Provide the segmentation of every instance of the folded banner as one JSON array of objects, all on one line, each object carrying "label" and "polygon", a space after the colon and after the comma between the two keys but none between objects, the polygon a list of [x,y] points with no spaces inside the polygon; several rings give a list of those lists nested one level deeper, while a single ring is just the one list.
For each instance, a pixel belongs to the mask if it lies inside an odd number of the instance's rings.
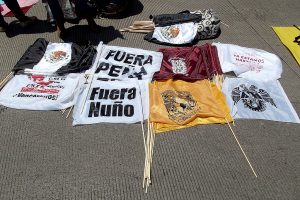
[{"label": "folded banner", "polygon": [[1,91],[0,94],[0,104],[12,108],[20,109],[37,110],[58,110],[67,108],[74,105],[74,99],[77,87],[78,87],[80,75],[76,74],[70,74],[66,76],[57,76],[35,75],[17,75],[11,79]]},{"label": "folded banner", "polygon": [[267,52],[263,50],[243,47],[231,44],[213,43],[217,48],[219,58],[222,70],[224,73],[232,71],[239,77],[248,79],[261,81],[276,80],[281,77],[282,69],[282,64],[280,59],[274,54]]},{"label": "folded banner", "polygon": [[73,125],[82,124],[89,124],[105,122],[114,123],[134,123],[145,120],[148,115],[148,81],[133,81],[135,80],[127,81],[102,81],[95,77],[89,81],[93,82],[90,83],[86,82],[83,88],[78,96],[76,104],[74,108],[73,117]]},{"label": "folded banner", "polygon": [[295,58],[299,65],[300,65],[300,27],[272,27],[275,32],[283,44],[288,48]]},{"label": "folded banner", "polygon": [[187,47],[170,48],[160,49],[159,51],[163,53],[163,60],[162,65],[160,71],[155,73],[153,79],[157,80],[178,79],[187,81],[191,81],[207,79],[211,79],[215,75],[222,74],[217,52],[216,47],[209,44],[206,44],[201,46]]},{"label": "folded banner", "polygon": [[100,43],[97,48],[98,54],[95,62],[92,68],[88,73],[94,74],[96,76],[103,79],[112,80],[126,80],[134,78],[139,80],[148,79],[152,79],[153,74],[160,69],[162,59],[163,55],[159,52],[149,51],[140,49],[114,46],[103,45]]},{"label": "folded banner", "polygon": [[224,123],[232,121],[230,114],[229,108],[227,107],[225,98],[221,91],[213,84],[207,80],[197,81],[192,83],[179,80],[175,81],[170,80],[163,82],[156,81],[149,86],[150,99],[150,121],[154,123],[154,128],[156,133],[189,127],[201,124]]},{"label": "folded banner", "polygon": [[93,59],[96,54],[96,49],[89,45],[85,47],[81,47],[74,43],[52,43],[45,40],[46,39],[39,38],[28,48],[24,54],[17,63],[13,69],[14,72],[19,73],[23,73],[50,74],[54,74],[63,75],[69,73],[78,73],[88,69],[92,66]]},{"label": "folded banner", "polygon": [[149,33],[143,38],[148,41],[160,44],[169,44],[178,45],[190,43],[194,41],[197,36],[197,31],[198,27],[196,23],[201,21],[202,17],[199,13],[193,14],[188,11],[184,11],[176,14],[163,14],[149,17],[152,18],[155,25],[154,31]]},{"label": "folded banner", "polygon": [[255,82],[250,80],[239,78],[227,78],[224,82],[222,87],[223,91],[226,96],[227,102],[231,110],[231,115],[236,119],[240,118],[253,119],[261,119],[286,122],[300,123],[299,117],[292,106],[289,100],[280,84],[277,80],[266,82]]}]

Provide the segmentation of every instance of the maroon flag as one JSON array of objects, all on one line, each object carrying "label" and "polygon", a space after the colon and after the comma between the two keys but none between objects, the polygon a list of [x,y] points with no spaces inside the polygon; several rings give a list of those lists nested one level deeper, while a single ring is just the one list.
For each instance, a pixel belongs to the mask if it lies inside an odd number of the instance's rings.
[{"label": "maroon flag", "polygon": [[153,79],[155,80],[178,79],[187,81],[191,81],[207,79],[211,79],[215,75],[222,73],[220,66],[217,52],[215,47],[209,44],[206,44],[201,46],[169,48],[162,49],[158,50],[163,53],[163,60],[162,65],[160,71],[155,73]]}]

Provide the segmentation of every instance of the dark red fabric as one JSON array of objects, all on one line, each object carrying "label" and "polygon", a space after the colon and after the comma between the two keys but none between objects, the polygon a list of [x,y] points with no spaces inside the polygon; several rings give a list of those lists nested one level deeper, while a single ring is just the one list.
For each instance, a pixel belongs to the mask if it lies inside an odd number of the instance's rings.
[{"label": "dark red fabric", "polygon": [[[27,13],[32,6],[29,6],[21,8],[22,11],[25,15]],[[6,14],[5,13],[5,17],[14,17],[15,16],[11,11]]]},{"label": "dark red fabric", "polygon": [[[170,48],[160,49],[159,51],[163,53],[163,58],[162,65],[160,71],[155,73],[153,79],[155,80],[178,79],[188,81],[193,81],[197,80],[210,79],[213,75],[218,74],[222,74],[219,61],[217,52],[215,47],[209,44],[202,45],[204,46],[184,47]],[[184,75],[181,70],[181,72],[176,71],[178,68],[178,63],[186,69]],[[174,64],[174,61],[177,61],[177,64]]]}]

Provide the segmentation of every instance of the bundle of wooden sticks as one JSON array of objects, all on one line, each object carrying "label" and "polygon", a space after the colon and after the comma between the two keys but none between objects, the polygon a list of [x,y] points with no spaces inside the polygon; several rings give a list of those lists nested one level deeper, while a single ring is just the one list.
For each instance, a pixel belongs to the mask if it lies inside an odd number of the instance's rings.
[{"label": "bundle of wooden sticks", "polygon": [[127,32],[144,33],[148,33],[154,30],[155,25],[154,24],[152,21],[134,21],[132,25],[127,28],[123,28],[118,31],[123,32]]}]

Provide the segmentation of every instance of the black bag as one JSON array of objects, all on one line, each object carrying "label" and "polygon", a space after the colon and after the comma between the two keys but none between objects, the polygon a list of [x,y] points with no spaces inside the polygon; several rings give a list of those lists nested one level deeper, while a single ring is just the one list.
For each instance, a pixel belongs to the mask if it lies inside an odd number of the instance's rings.
[{"label": "black bag", "polygon": [[156,27],[157,26],[168,26],[181,23],[192,22],[200,22],[202,18],[201,14],[192,14],[188,11],[182,11],[182,12],[175,14],[164,14],[153,16],[151,14],[150,19],[152,19]]},{"label": "black bag", "polygon": [[[176,25],[185,23],[192,22],[195,24],[201,22],[202,18],[201,14],[193,14],[188,11],[182,11],[182,12],[175,14],[163,14],[154,16],[150,16],[150,19],[152,19],[154,24],[155,24],[155,27],[165,27],[168,29],[164,32],[172,32],[172,29],[177,29],[179,33],[180,32],[180,28],[175,27]],[[190,37],[188,43],[187,41],[180,43],[175,44],[169,41],[167,42],[162,39],[161,41],[153,36],[155,29],[154,31],[149,33],[145,35],[144,39],[150,42],[153,42],[159,44],[170,45],[177,46],[186,45],[190,45],[194,43],[195,41],[194,39],[198,37],[197,34],[194,35]],[[162,28],[161,31],[159,32],[162,32]]]}]

